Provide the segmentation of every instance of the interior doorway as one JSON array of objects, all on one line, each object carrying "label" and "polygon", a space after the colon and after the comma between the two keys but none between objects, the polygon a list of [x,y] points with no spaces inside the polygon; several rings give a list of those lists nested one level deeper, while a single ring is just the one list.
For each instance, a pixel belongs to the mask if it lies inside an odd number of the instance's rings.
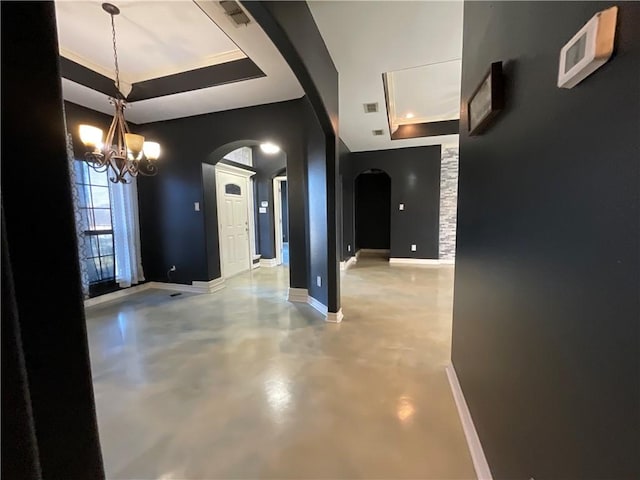
[{"label": "interior doorway", "polygon": [[276,261],[277,265],[289,265],[289,248],[288,237],[289,233],[288,220],[288,201],[287,176],[276,176],[273,180],[274,204],[275,243]]},{"label": "interior doorway", "polygon": [[216,167],[216,191],[218,211],[219,244],[220,250],[220,260],[222,277],[227,278],[251,269],[252,263],[252,249],[250,235],[251,228],[250,221],[254,217],[252,191],[250,179],[254,172],[230,165],[218,163]]},{"label": "interior doorway", "polygon": [[391,208],[391,178],[385,171],[373,169],[364,172],[356,177],[354,193],[355,199],[355,240],[356,250],[373,251],[388,254],[390,249],[390,240],[391,230],[390,226]]}]

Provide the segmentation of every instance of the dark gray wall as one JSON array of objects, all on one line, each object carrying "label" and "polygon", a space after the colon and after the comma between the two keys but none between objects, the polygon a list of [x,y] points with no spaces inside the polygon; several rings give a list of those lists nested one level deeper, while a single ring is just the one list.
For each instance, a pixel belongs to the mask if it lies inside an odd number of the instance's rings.
[{"label": "dark gray wall", "polygon": [[282,218],[282,239],[284,243],[288,242],[288,204],[287,185],[287,181],[283,181],[281,184],[281,192]]},{"label": "dark gray wall", "polygon": [[339,208],[341,223],[340,235],[341,255],[341,260],[345,260],[355,255],[354,222],[354,183],[351,177],[349,160],[351,151],[341,139],[339,142],[339,180],[340,199]]},{"label": "dark gray wall", "polygon": [[[304,111],[306,129],[305,133],[307,152],[307,156],[309,204],[309,272],[308,289],[309,295],[327,306],[328,294],[326,287],[328,280],[328,266],[326,260],[328,256],[328,250],[327,233],[328,229],[327,206],[327,166],[325,137],[321,128],[310,105],[306,103]],[[317,286],[317,276],[321,277],[321,287]]]},{"label": "dark gray wall", "polygon": [[[324,148],[313,148],[313,164],[308,165],[311,170],[324,176],[325,186],[314,185],[312,189],[325,199],[325,219],[318,218],[318,222],[327,224],[324,230],[325,240],[315,239],[312,248],[319,252],[326,252],[326,261],[324,266],[316,265],[318,274],[325,274],[322,289],[328,288],[326,303],[329,312],[337,312],[340,308],[340,275],[338,264],[341,253],[339,238],[340,225],[338,212],[339,200],[338,143],[338,73],[306,2],[272,1],[274,2],[242,2],[244,7],[250,12],[281,53],[293,71],[305,92],[310,109],[323,137]],[[325,165],[321,168],[318,163],[320,153],[325,157]],[[315,282],[316,274],[309,275]],[[290,199],[294,200],[290,190]],[[319,193],[323,189],[325,194]]]},{"label": "dark gray wall", "polygon": [[74,216],[68,166],[55,18],[54,2],[1,2],[2,88],[2,385],[2,478],[99,479],[104,477],[97,427],[78,259]]},{"label": "dark gray wall", "polygon": [[[484,135],[472,138],[463,133],[460,139],[460,169],[453,333],[453,361],[468,405],[495,479],[623,479],[640,478],[640,107],[640,3],[619,2],[617,50],[611,61],[571,90],[556,88],[559,49],[597,12],[613,4],[605,2],[465,2],[462,101],[466,102],[492,61],[505,61],[507,107]],[[467,132],[467,122],[461,121],[461,131]]]},{"label": "dark gray wall", "polygon": [[[218,273],[218,277],[221,274],[219,232],[218,225],[217,190],[217,186],[215,166],[209,163],[201,163],[202,175],[202,184],[204,200],[201,205],[205,232],[205,250],[207,271],[209,275]],[[143,266],[146,272],[151,268],[147,269],[146,265],[152,266],[151,259],[147,259],[146,254],[152,246],[147,243],[142,243],[144,238],[148,235],[144,228],[148,228],[149,222],[141,220],[141,242],[143,246],[142,254]],[[170,280],[175,281],[173,272]],[[166,253],[171,256],[171,251]],[[145,274],[149,277],[149,272]],[[161,251],[160,254],[165,253]]]},{"label": "dark gray wall", "polygon": [[391,179],[386,173],[378,171],[359,174],[355,180],[355,223],[356,249],[390,249]]},{"label": "dark gray wall", "polygon": [[[353,182],[360,173],[373,169],[381,169],[391,177],[391,258],[419,258],[438,259],[440,164],[441,160],[440,145],[433,146],[405,148],[399,149],[351,153],[348,157],[348,173],[344,178],[349,188],[353,188]],[[343,205],[345,220],[354,208],[345,201]],[[347,232],[349,225],[345,222],[345,238],[355,238],[352,232]],[[417,244],[417,252],[411,252],[411,244]],[[399,203],[404,203],[405,211],[399,211]]]},{"label": "dark gray wall", "polygon": [[[290,101],[148,124],[139,127],[143,133],[161,143],[163,150],[160,162],[160,172],[157,176],[139,179],[139,190],[142,252],[147,280],[166,281],[166,272],[171,264],[178,267],[171,280],[180,283],[190,283],[194,280],[207,281],[221,276],[215,210],[215,179],[212,169],[201,164],[217,162],[227,153],[250,141],[258,142],[269,140],[278,144],[287,154],[289,178],[296,180],[289,183],[289,194],[294,201],[290,202],[290,286],[306,289],[307,281],[306,197],[307,193],[305,136],[301,100]],[[197,201],[201,202],[201,212],[194,211],[193,203]]]},{"label": "dark gray wall", "polygon": [[[276,154],[264,154],[259,147],[253,147],[253,163],[257,173],[254,177],[256,186],[255,207],[258,235],[256,239],[258,252],[262,255],[262,258],[270,259],[276,257],[275,246],[275,227],[274,204],[273,179],[276,175],[286,167],[287,160],[286,155],[283,151]],[[267,213],[259,213],[259,208],[262,201],[268,201]]]}]

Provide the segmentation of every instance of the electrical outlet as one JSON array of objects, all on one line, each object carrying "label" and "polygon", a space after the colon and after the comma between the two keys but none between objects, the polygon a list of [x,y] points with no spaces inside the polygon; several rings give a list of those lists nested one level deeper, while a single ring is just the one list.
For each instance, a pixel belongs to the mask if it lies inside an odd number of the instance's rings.
[{"label": "electrical outlet", "polygon": [[399,206],[399,210],[402,211],[405,209],[405,205],[402,203],[400,203]]},{"label": "electrical outlet", "polygon": [[200,202],[194,202],[194,211],[200,211]]},{"label": "electrical outlet", "polygon": [[317,276],[317,286],[320,287],[322,286],[322,281],[321,276]]},{"label": "electrical outlet", "polygon": [[416,244],[412,244],[411,247],[411,251],[415,252],[416,250],[417,252],[417,246]]}]

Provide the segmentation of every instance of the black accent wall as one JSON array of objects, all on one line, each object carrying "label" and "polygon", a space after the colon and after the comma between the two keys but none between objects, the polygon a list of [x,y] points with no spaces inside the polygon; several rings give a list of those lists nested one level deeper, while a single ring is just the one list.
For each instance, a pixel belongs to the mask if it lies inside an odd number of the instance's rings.
[{"label": "black accent wall", "polygon": [[[390,213],[391,219],[390,256],[394,258],[413,258],[438,259],[441,146],[432,146],[349,153],[343,179],[345,187],[343,191],[344,239],[357,238],[354,233],[355,219],[350,224],[346,222],[354,211],[354,203],[349,204],[347,199],[357,177],[361,173],[376,169],[386,172],[391,179],[391,206]],[[411,252],[411,244],[417,244],[417,251]],[[405,207],[404,211],[399,210],[399,203],[404,203]]]},{"label": "black accent wall", "polygon": [[282,230],[283,242],[288,242],[288,204],[287,185],[287,181],[283,181],[281,184],[281,191],[280,193],[281,197],[282,213]]},{"label": "black accent wall", "polygon": [[2,62],[2,357],[2,478],[97,479],[104,478],[96,418],[77,251],[76,235],[69,176],[54,6],[53,2],[1,2]]},{"label": "black accent wall", "polygon": [[[258,143],[269,140],[279,145],[287,155],[287,172],[289,179],[289,194],[292,200],[289,206],[290,232],[290,286],[298,288],[307,288],[307,223],[306,198],[307,193],[305,130],[302,99],[147,124],[140,126],[141,132],[161,143],[163,150],[160,162],[160,172],[157,176],[139,179],[139,191],[142,253],[147,280],[166,281],[166,272],[171,264],[177,267],[171,279],[179,283],[190,283],[195,280],[205,281],[220,277],[220,267],[217,226],[214,164],[227,153],[248,142]],[[193,204],[201,201],[201,212],[195,212]]]},{"label": "black accent wall", "polygon": [[[328,233],[327,188],[327,157],[325,137],[319,123],[316,119],[315,114],[309,102],[305,102],[303,107],[304,123],[307,127],[305,131],[307,154],[308,189],[309,195],[309,262],[310,268],[309,272],[308,289],[309,295],[327,306],[328,294],[326,287],[328,279],[328,266],[326,261],[329,252],[327,238]],[[318,275],[321,279],[321,286],[316,285]]]},{"label": "black accent wall", "polygon": [[341,228],[340,230],[341,260],[345,260],[355,255],[354,218],[354,182],[351,176],[351,169],[349,161],[351,152],[344,142],[340,139],[339,144],[339,170],[340,209]]},{"label": "black accent wall", "polygon": [[[254,177],[256,189],[255,202],[255,206],[257,229],[258,234],[256,239],[258,252],[264,259],[271,259],[276,257],[275,246],[275,223],[273,178],[286,167],[287,161],[286,153],[282,151],[276,154],[266,154],[258,147],[253,147],[253,163],[257,173]],[[259,213],[259,209],[262,201],[268,202],[267,213]]]},{"label": "black accent wall", "polygon": [[[462,95],[463,105],[493,61],[503,61],[506,85],[506,108],[483,135],[474,137],[461,133],[456,267],[452,359],[494,479],[640,479],[640,29],[640,2],[619,2],[616,52],[609,62],[571,90],[556,88],[559,49],[597,12],[614,4],[609,2],[465,2]],[[461,132],[469,127],[463,118]]]},{"label": "black accent wall", "polygon": [[[309,182],[310,198],[309,223],[318,234],[324,225],[324,240],[311,234],[309,246],[312,250],[310,255],[311,267],[310,278],[314,280],[319,274],[323,278],[321,290],[326,290],[326,301],[316,297],[328,306],[328,312],[338,312],[340,308],[340,276],[338,262],[341,255],[339,239],[340,225],[338,210],[339,203],[338,140],[338,73],[306,2],[289,2],[285,1],[253,2],[243,1],[243,5],[260,25],[290,66],[306,94],[311,115],[306,115],[307,135],[311,140],[308,150],[309,158],[309,172],[324,176],[324,186],[319,186],[319,177],[313,177],[315,183]],[[324,201],[324,214],[321,213],[314,201]],[[320,255],[325,255],[324,265],[320,266]],[[324,166],[320,165],[320,156],[324,156]],[[292,203],[295,198],[289,191]]]},{"label": "black accent wall", "polygon": [[355,221],[356,249],[390,249],[391,179],[387,174],[381,171],[361,173],[355,180]]}]

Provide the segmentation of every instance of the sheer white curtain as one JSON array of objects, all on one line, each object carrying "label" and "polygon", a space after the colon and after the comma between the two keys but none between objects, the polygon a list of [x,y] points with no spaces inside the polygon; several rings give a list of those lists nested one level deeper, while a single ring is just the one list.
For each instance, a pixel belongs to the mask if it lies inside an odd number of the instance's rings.
[{"label": "sheer white curtain", "polygon": [[110,183],[112,216],[116,271],[116,281],[120,287],[128,287],[144,280],[141,258],[137,187],[136,180],[134,177],[130,184]]}]

